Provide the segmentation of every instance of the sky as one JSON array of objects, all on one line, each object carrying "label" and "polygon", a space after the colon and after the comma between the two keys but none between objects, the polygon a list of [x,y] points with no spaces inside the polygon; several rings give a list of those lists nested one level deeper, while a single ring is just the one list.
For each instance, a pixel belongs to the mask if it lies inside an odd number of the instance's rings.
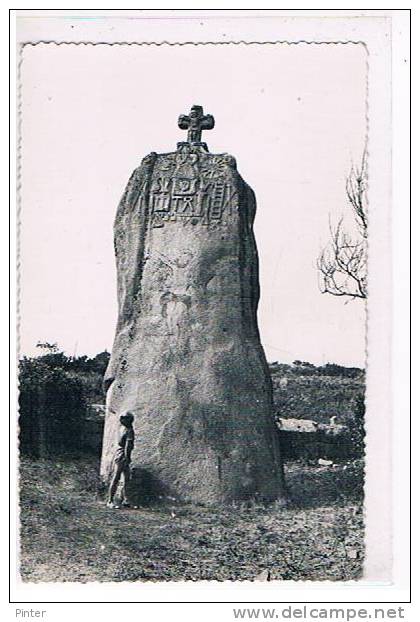
[{"label": "sky", "polygon": [[295,45],[123,46],[47,45],[25,46],[21,71],[22,114],[20,245],[20,355],[36,355],[38,341],[55,342],[70,355],[93,355],[112,346],[117,313],[116,282],[112,229],[117,205],[131,172],[149,151],[171,152],[186,135],[177,126],[177,117],[198,103],[215,117],[215,129],[202,134],[212,153],[228,152],[236,157],[241,176],[253,187],[257,198],[257,214],[254,228],[259,252],[261,295],[258,315],[261,338],[268,360],[290,362],[297,359],[319,364],[333,362],[345,365],[365,366],[365,304],[319,293],[316,260],[329,235],[329,219],[335,223],[343,214],[350,228],[351,220],[345,193],[345,179],[353,162],[359,163],[364,148],[366,129],[366,53],[363,45]]}]

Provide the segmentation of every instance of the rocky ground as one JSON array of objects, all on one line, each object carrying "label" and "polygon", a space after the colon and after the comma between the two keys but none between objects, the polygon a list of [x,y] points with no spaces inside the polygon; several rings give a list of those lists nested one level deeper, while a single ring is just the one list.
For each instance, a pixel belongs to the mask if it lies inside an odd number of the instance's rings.
[{"label": "rocky ground", "polygon": [[361,461],[333,466],[305,465],[293,462],[286,466],[286,478],[291,494],[291,504],[286,510],[274,504],[267,506],[258,505],[217,508],[175,503],[132,510],[108,510],[97,494],[97,464],[95,460],[61,461],[33,461],[23,458],[21,466],[21,574],[24,581],[66,581],[87,582],[91,581],[274,580],[353,580],[361,577],[364,553],[363,538],[363,466]]}]

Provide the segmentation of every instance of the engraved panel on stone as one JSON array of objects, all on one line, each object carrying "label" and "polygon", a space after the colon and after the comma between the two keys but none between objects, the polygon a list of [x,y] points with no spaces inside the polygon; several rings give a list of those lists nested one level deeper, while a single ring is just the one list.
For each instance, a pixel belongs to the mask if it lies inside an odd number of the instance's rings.
[{"label": "engraved panel on stone", "polygon": [[198,178],[175,178],[173,188],[173,196],[181,196],[192,195],[196,193],[198,182]]}]

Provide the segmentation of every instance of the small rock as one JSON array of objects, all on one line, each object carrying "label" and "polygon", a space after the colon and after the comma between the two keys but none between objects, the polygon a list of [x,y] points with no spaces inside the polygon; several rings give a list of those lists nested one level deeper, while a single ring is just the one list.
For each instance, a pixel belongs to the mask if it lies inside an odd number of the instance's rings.
[{"label": "small rock", "polygon": [[331,466],[333,465],[333,461],[320,458],[318,461],[318,464],[322,466]]},{"label": "small rock", "polygon": [[359,557],[359,551],[355,549],[349,549],[346,551],[348,559],[358,559]]},{"label": "small rock", "polygon": [[263,570],[262,572],[258,574],[255,578],[255,580],[260,581],[269,581],[270,579],[270,571],[268,570]]}]

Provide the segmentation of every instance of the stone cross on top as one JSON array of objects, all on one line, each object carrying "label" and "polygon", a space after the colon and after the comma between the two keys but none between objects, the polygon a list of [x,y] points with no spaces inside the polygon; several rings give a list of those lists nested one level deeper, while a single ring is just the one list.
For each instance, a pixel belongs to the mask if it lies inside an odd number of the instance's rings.
[{"label": "stone cross on top", "polygon": [[178,119],[178,125],[180,129],[188,129],[188,143],[201,143],[201,136],[202,130],[210,130],[214,128],[215,121],[213,116],[208,114],[204,115],[203,112],[203,107],[198,105],[193,105],[189,115],[180,115]]}]

